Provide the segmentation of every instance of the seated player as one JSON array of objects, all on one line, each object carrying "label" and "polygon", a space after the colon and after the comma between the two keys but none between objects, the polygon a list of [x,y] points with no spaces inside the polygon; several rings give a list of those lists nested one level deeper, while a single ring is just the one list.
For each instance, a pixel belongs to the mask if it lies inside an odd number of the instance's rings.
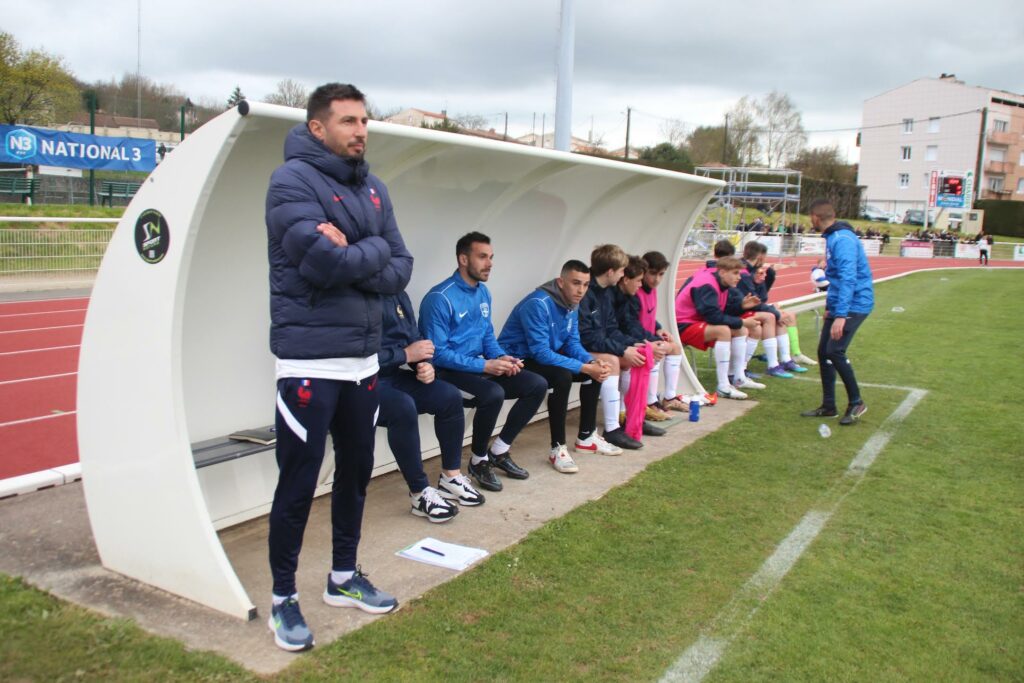
[{"label": "seated player", "polygon": [[622,450],[604,440],[596,431],[596,413],[601,384],[610,374],[610,368],[587,352],[580,343],[578,320],[578,306],[590,285],[590,268],[578,260],[569,260],[563,266],[558,277],[542,285],[518,303],[507,320],[498,339],[499,344],[511,354],[524,359],[525,368],[545,378],[552,391],[548,396],[548,419],[551,442],[549,461],[557,472],[576,473],[579,468],[568,453],[565,424],[570,389],[573,382],[580,382],[580,421],[574,451],[618,456]]},{"label": "seated player", "polygon": [[745,269],[741,274],[741,279],[737,289],[741,294],[755,296],[761,302],[750,311],[761,326],[760,334],[748,338],[746,354],[747,360],[752,357],[756,349],[758,339],[763,340],[768,368],[766,372],[771,377],[787,379],[792,378],[794,373],[802,373],[807,371],[795,363],[790,354],[790,338],[786,328],[796,323],[793,314],[781,311],[768,303],[770,285],[774,280],[774,270],[765,264],[766,246],[756,241],[745,244],[743,263]]},{"label": "seated player", "polygon": [[[656,335],[670,346],[663,361],[652,370],[647,403],[656,405],[663,411],[687,411],[688,407],[678,394],[678,381],[682,359],[682,347],[656,319],[657,303],[657,288],[661,283],[669,267],[668,259],[660,251],[649,251],[642,256],[647,265],[642,284],[637,293],[641,304],[640,313],[640,322],[645,330]],[[659,396],[659,377],[662,373],[664,377],[664,386]]]},{"label": "seated player", "polygon": [[739,284],[742,263],[732,256],[718,259],[716,267],[698,271],[676,296],[676,318],[682,343],[703,350],[713,347],[716,362],[717,391],[722,397],[740,400],[748,398],[746,394],[732,385],[728,377],[742,375],[742,364],[745,359],[746,339],[750,331],[758,327],[757,321],[752,317],[744,319],[725,312],[729,289]]},{"label": "seated player", "polygon": [[[646,365],[646,355],[619,329],[612,297],[614,287],[621,278],[628,263],[628,257],[618,245],[600,245],[594,249],[591,255],[591,284],[579,307],[579,330],[582,346],[596,359],[607,364],[610,369],[610,375],[601,385],[599,398],[602,408],[604,427],[604,439],[617,447],[634,450],[642,447],[642,443],[629,436],[619,423],[621,397],[619,383],[621,372]],[[645,432],[665,432],[645,423]]]},{"label": "seated player", "polygon": [[[378,387],[380,403],[378,425],[386,428],[389,445],[410,492],[412,514],[426,518],[431,522],[444,522],[454,518],[458,511],[456,503],[467,506],[483,504],[484,498],[460,471],[464,424],[464,415],[461,392],[454,386],[436,379],[432,363],[434,344],[420,335],[408,294],[382,296],[382,339],[378,359],[379,364]],[[434,428],[441,449],[442,469],[436,489],[429,486],[422,464],[418,417],[422,413],[434,414]]]},{"label": "seated player", "polygon": [[[498,468],[512,479],[527,479],[530,473],[512,460],[510,452],[513,441],[534,415],[549,389],[543,377],[523,369],[523,361],[506,353],[496,340],[491,319],[491,297],[485,283],[489,278],[493,260],[490,238],[480,232],[471,232],[459,239],[456,245],[458,267],[452,276],[432,288],[420,303],[420,333],[435,344],[434,361],[438,378],[452,384],[476,400],[476,412],[473,422],[469,472],[482,488],[498,492],[504,487],[491,467]],[[512,398],[516,400],[499,435],[488,445],[504,401]]]},{"label": "seated player", "polygon": [[[634,343],[651,343],[654,354],[655,364],[651,371],[648,386],[648,397],[652,392],[652,386],[655,399],[646,401],[645,419],[653,421],[666,421],[671,417],[657,405],[657,386],[658,378],[657,369],[673,346],[653,331],[648,331],[641,322],[642,302],[638,295],[648,268],[646,261],[641,257],[630,255],[623,276],[613,290],[613,300],[619,330]],[[623,395],[628,391],[630,373],[623,373],[620,382],[620,389]]]}]

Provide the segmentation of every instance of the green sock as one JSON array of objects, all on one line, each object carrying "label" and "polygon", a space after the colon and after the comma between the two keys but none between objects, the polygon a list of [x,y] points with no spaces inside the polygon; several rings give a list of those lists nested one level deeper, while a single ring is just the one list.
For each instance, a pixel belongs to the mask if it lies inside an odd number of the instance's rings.
[{"label": "green sock", "polygon": [[790,342],[790,348],[792,356],[802,355],[799,344],[799,336],[798,329],[795,325],[787,328],[787,330]]}]

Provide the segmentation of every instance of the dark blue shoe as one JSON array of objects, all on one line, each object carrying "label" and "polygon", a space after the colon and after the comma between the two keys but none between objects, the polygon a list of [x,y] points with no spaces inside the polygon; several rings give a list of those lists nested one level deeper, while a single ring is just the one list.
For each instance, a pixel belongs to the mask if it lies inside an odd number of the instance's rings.
[{"label": "dark blue shoe", "polygon": [[274,635],[275,644],[286,651],[295,652],[302,651],[312,648],[315,643],[313,635],[308,628],[300,610],[298,601],[293,598],[289,598],[279,605],[272,605],[268,626]]},{"label": "dark blue shoe", "polygon": [[323,595],[323,599],[326,604],[336,607],[355,607],[369,613],[376,614],[382,614],[397,610],[399,605],[395,597],[374,587],[365,574],[357,567],[354,576],[341,584],[335,584],[328,573],[327,587]]}]

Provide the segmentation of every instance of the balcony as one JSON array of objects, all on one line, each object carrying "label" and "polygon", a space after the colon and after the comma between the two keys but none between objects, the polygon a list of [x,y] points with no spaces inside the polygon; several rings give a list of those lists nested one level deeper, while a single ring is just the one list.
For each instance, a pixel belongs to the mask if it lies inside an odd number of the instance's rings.
[{"label": "balcony", "polygon": [[1011,131],[989,131],[987,137],[987,141],[992,144],[1003,145],[1010,145],[1020,141],[1022,136],[1018,133],[1015,133]]},{"label": "balcony", "polygon": [[1010,189],[993,190],[989,188],[985,188],[982,192],[981,199],[1008,199],[1012,193]]},{"label": "balcony", "polygon": [[999,161],[988,161],[985,165],[985,173],[1006,175],[1014,173],[1017,165],[1013,162]]}]

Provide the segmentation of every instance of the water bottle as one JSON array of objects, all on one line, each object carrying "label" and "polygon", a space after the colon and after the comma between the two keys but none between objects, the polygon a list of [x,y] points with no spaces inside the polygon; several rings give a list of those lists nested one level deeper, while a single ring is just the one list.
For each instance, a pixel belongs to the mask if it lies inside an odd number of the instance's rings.
[{"label": "water bottle", "polygon": [[691,400],[689,403],[689,421],[694,422],[699,421],[700,415],[700,404],[699,400]]},{"label": "water bottle", "polygon": [[823,423],[819,425],[818,431],[819,435],[823,438],[827,438],[831,436],[831,431],[827,424]]}]

